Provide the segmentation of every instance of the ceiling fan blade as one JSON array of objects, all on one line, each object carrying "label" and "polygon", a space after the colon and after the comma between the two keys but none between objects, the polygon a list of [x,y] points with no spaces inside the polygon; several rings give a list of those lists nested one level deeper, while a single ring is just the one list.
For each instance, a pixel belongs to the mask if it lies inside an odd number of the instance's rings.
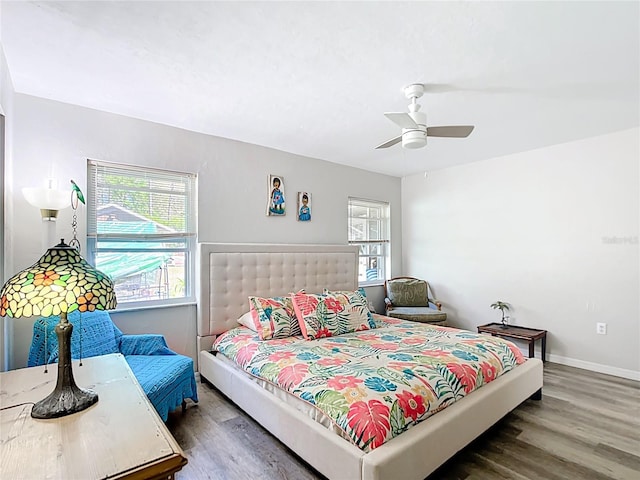
[{"label": "ceiling fan blade", "polygon": [[408,113],[384,113],[385,116],[393,122],[402,128],[413,129],[419,129],[418,124],[410,117]]},{"label": "ceiling fan blade", "polygon": [[427,136],[436,137],[445,137],[460,138],[464,138],[470,135],[474,128],[474,126],[447,126],[427,127]]},{"label": "ceiling fan blade", "polygon": [[387,141],[388,142],[383,143],[376,147],[375,146],[376,149],[387,148],[394,145],[398,143],[402,140],[402,135],[399,136],[394,138]]}]

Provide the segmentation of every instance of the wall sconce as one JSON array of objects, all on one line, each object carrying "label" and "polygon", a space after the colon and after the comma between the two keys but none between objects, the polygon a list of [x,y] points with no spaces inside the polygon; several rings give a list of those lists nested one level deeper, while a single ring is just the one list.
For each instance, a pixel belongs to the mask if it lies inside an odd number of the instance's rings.
[{"label": "wall sconce", "polygon": [[28,203],[40,209],[43,223],[45,227],[43,239],[43,249],[47,249],[56,243],[56,220],[58,211],[70,206],[70,191],[60,190],[57,187],[57,180],[49,179],[46,187],[23,188],[22,193]]}]

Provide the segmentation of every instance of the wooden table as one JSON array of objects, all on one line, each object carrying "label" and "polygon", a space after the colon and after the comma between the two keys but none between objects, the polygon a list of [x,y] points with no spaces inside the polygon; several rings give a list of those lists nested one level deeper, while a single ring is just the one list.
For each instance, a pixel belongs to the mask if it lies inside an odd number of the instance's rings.
[{"label": "wooden table", "polygon": [[57,364],[49,365],[46,375],[43,367],[33,367],[0,373],[0,408],[11,407],[0,411],[0,477],[8,479],[66,479],[171,479],[187,462],[186,457],[147,398],[122,355],[112,354],[82,360],[84,365],[80,368],[77,361],[73,362],[74,377],[79,387],[91,389],[99,394],[99,402],[84,411],[56,419],[39,420],[31,417],[31,402],[39,401],[52,391],[56,382]]},{"label": "wooden table", "polygon": [[535,341],[539,339],[541,340],[541,349],[542,361],[546,362],[546,339],[547,331],[545,330],[534,329],[525,327],[520,327],[509,325],[505,327],[500,323],[491,323],[486,325],[478,326],[478,333],[488,333],[492,335],[512,339],[524,340],[524,341],[528,342],[529,352],[529,358],[534,358],[534,349]]}]

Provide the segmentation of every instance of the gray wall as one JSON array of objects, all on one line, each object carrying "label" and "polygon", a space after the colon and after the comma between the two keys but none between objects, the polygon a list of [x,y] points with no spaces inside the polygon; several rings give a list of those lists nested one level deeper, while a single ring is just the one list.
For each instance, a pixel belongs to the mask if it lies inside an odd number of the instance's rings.
[{"label": "gray wall", "polygon": [[[479,324],[499,321],[499,311],[490,309],[490,303],[501,300],[512,304],[511,318],[515,324],[548,330],[549,360],[640,380],[640,246],[638,242],[640,215],[639,187],[640,129],[635,129],[432,172],[426,177],[422,174],[404,178],[402,184],[403,220],[403,263],[406,273],[429,279],[453,325],[473,330]],[[607,335],[596,335],[596,322],[608,323]]]},{"label": "gray wall", "polygon": [[[198,173],[198,240],[204,242],[307,243],[344,244],[347,240],[347,197],[352,196],[391,202],[392,274],[401,274],[401,240],[400,179],[262,147],[30,96],[15,94],[12,120],[15,128],[12,156],[8,162],[13,171],[13,181],[7,190],[6,229],[7,273],[13,273],[30,265],[42,255],[40,213],[28,204],[21,194],[21,187],[41,185],[46,178],[56,178],[64,186],[73,178],[86,193],[86,158]],[[124,312],[124,305],[112,317],[124,332],[153,332],[165,334],[172,348],[195,357],[195,309],[194,305],[129,312]],[[10,368],[24,367],[31,335],[31,322],[24,319],[7,321],[12,332],[9,339]],[[269,173],[284,176],[289,211],[285,217],[266,217]],[[296,193],[304,190],[312,193],[312,222],[298,222],[294,214]],[[71,238],[71,209],[60,211],[57,228],[59,237]],[[86,228],[84,212],[80,211],[79,233],[84,243]]]}]

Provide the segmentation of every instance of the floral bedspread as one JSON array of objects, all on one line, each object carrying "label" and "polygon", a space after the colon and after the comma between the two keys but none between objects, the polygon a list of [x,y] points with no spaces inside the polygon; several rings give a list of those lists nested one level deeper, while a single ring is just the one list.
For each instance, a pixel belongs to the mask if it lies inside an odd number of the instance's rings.
[{"label": "floral bedspread", "polygon": [[260,341],[257,334],[244,327],[232,329],[217,338],[214,348],[237,363],[250,374],[263,379],[314,405],[335,422],[358,447],[365,451],[372,450],[473,391],[525,361],[519,349],[507,340],[451,328],[431,326],[373,315],[378,328],[310,341],[297,337]]}]

